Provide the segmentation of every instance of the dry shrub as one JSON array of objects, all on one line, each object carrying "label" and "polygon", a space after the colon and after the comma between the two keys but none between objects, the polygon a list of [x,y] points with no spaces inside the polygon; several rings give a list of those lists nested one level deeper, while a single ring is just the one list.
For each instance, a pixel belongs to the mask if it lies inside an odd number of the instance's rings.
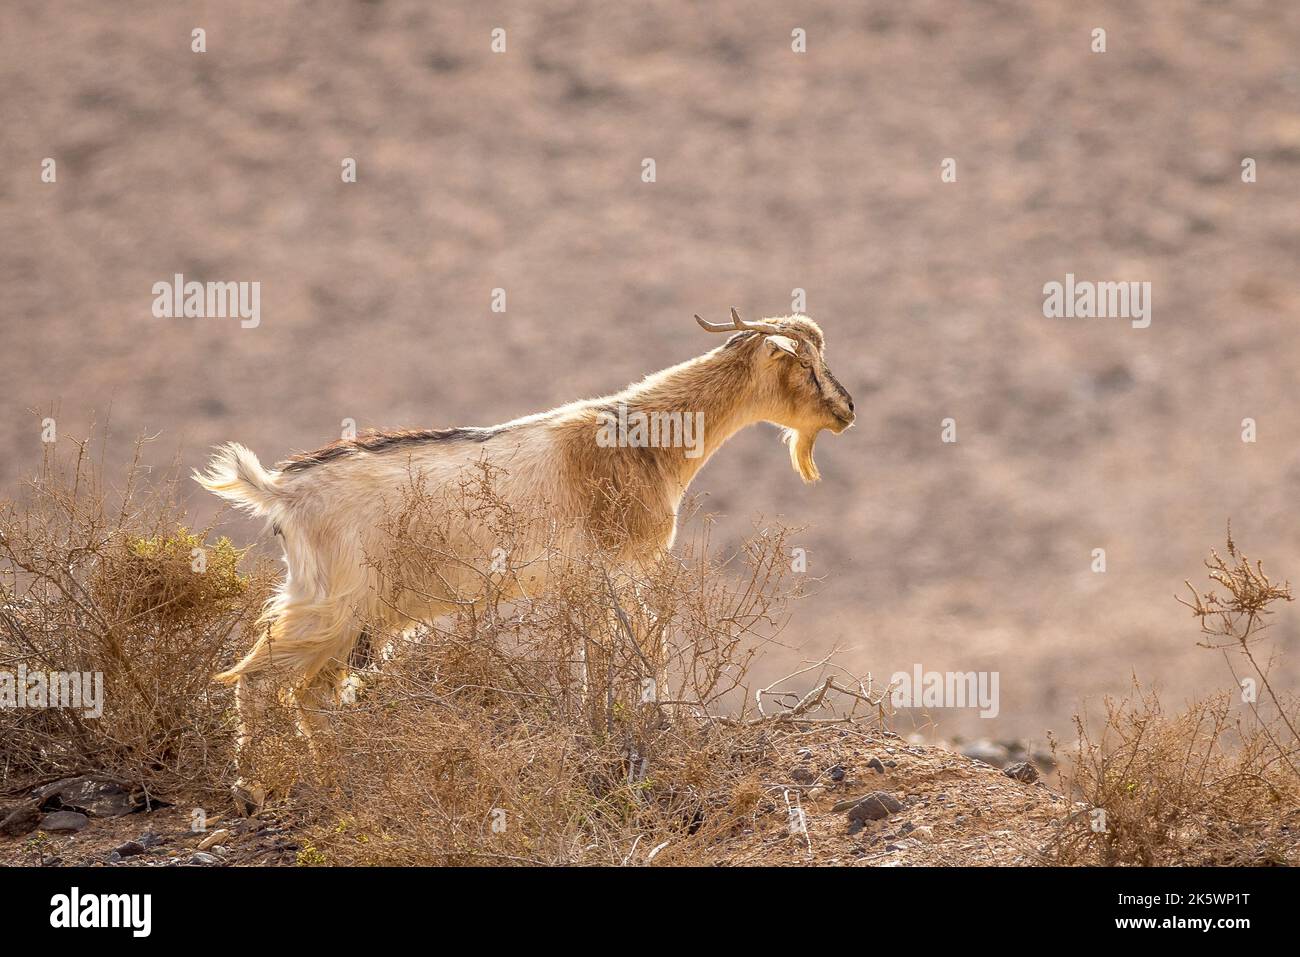
[{"label": "dry shrub", "polygon": [[[372,655],[383,667],[366,673],[354,703],[334,709],[330,732],[314,741],[323,772],[297,790],[313,820],[303,863],[366,864],[585,863],[705,863],[723,840],[761,815],[784,814],[779,788],[764,780],[774,736],[822,721],[878,720],[881,696],[837,671],[804,699],[769,696],[765,717],[743,686],[751,658],[776,637],[805,582],[790,570],[788,530],[776,524],[757,528],[730,562],[716,558],[707,516],[688,517],[672,558],[634,574],[599,549],[567,554],[562,531],[519,512],[496,496],[487,471],[447,495],[432,495],[417,485],[387,525],[393,546],[380,562],[387,599],[397,608],[406,592],[449,580],[448,563],[474,567],[460,612],[437,623],[401,630],[370,624]],[[464,522],[470,518],[488,533],[475,553],[465,548]],[[506,600],[513,584],[524,588],[525,597]]]},{"label": "dry shrub", "polygon": [[1300,744],[1295,728],[1296,701],[1276,693],[1254,650],[1267,628],[1272,604],[1292,601],[1289,585],[1272,583],[1259,563],[1252,563],[1237,550],[1229,529],[1226,559],[1214,550],[1206,564],[1210,580],[1223,590],[1199,593],[1188,583],[1192,600],[1183,602],[1199,620],[1204,647],[1222,651],[1240,694],[1223,694],[1193,703],[1178,715],[1166,715],[1157,696],[1136,686],[1126,701],[1106,700],[1104,725],[1098,734],[1091,733],[1087,715],[1076,718],[1077,741],[1065,779],[1069,793],[1080,801],[1067,813],[1056,841],[1043,851],[1049,860],[1061,864],[1149,865],[1248,865],[1300,863],[1300,777],[1296,765]]},{"label": "dry shrub", "polygon": [[0,708],[0,790],[12,791],[37,779],[91,771],[111,775],[155,793],[224,791],[232,765],[231,693],[210,681],[218,665],[228,661],[268,595],[273,573],[268,566],[241,573],[245,555],[224,539],[209,543],[211,528],[191,532],[177,503],[178,475],[175,469],[154,487],[145,484],[139,446],[120,490],[107,487],[102,464],[90,461],[86,444],[60,442],[73,452],[63,455],[48,445],[40,472],[22,502],[0,502],[0,673],[69,672],[103,675],[103,715],[96,718],[68,708]]}]

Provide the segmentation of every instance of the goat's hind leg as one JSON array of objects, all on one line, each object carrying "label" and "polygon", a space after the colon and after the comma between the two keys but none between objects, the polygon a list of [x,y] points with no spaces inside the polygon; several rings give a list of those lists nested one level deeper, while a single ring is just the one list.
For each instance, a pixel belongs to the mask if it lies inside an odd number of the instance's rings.
[{"label": "goat's hind leg", "polygon": [[231,793],[241,814],[256,814],[265,803],[267,792],[263,783],[246,776],[250,770],[249,747],[256,735],[260,733],[265,721],[267,695],[271,693],[271,683],[266,675],[251,675],[241,673],[236,677],[235,689],[238,729],[235,746],[238,775],[231,786]]}]

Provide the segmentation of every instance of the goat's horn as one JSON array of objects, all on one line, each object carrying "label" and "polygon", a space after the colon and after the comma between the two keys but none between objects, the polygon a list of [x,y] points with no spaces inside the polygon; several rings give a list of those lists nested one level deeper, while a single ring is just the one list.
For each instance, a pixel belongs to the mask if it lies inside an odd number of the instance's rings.
[{"label": "goat's horn", "polygon": [[736,331],[754,331],[772,334],[780,334],[780,329],[773,325],[759,322],[749,322],[741,319],[736,309],[732,306],[731,311],[732,323],[713,323],[705,320],[696,313],[694,317],[699,325],[706,331],[724,333]]},{"label": "goat's horn", "polygon": [[777,327],[771,324],[754,321],[748,321],[741,319],[734,305],[730,311],[733,322],[734,328],[742,330],[763,332],[769,334],[781,334],[781,330]]},{"label": "goat's horn", "polygon": [[732,332],[736,328],[733,325],[724,323],[712,323],[705,320],[696,313],[694,317],[699,325],[705,330],[711,332]]}]

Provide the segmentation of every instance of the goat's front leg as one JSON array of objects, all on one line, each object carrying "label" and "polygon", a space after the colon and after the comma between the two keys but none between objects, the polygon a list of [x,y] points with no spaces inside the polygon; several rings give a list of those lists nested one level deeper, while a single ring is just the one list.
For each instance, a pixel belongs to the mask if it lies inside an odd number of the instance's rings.
[{"label": "goat's front leg", "polygon": [[613,600],[614,634],[617,640],[627,642],[629,651],[643,666],[638,690],[638,706],[655,708],[662,714],[666,713],[665,702],[671,701],[667,669],[667,646],[663,628],[658,627],[651,609],[643,599],[636,583],[630,583],[618,592],[610,591]]}]

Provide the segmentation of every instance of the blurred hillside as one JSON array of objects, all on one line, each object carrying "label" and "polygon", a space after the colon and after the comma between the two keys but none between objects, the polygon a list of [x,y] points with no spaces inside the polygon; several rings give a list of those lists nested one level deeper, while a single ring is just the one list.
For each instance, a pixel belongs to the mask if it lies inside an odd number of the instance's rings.
[{"label": "blurred hillside", "polygon": [[[830,365],[857,399],[859,426],[818,444],[823,483],[803,488],[770,427],[739,435],[696,482],[732,540],[760,513],[806,525],[811,573],[825,578],[819,598],[798,608],[787,637],[815,655],[838,641],[863,670],[999,670],[1001,717],[942,716],[939,732],[1003,736],[1063,729],[1079,697],[1126,689],[1131,671],[1177,694],[1221,687],[1224,670],[1171,599],[1231,519],[1239,545],[1280,576],[1300,576],[1300,418],[1295,395],[1300,356],[1300,5],[1276,2],[1007,2],[642,4],[408,2],[131,4],[8,0],[0,10],[0,222],[0,489],[11,495],[41,457],[39,416],[54,408],[64,437],[110,419],[119,457],[138,433],[159,434],[151,453],[200,465],[210,445],[237,438],[268,460],[336,438],[344,417],[366,426],[485,425],[607,390],[715,345],[689,318],[788,313],[796,287],[827,334]],[[1066,276],[1153,283],[1153,323],[1043,318],[1042,285]],[[152,284],[180,272],[188,279],[261,282],[261,323],[152,317]],[[1277,619],[1278,675],[1294,687],[1300,628],[1294,615]],[[490,30],[507,28],[507,52],[490,52]],[[939,442],[944,417],[957,420],[958,443]],[[1107,53],[1090,52],[1092,28],[1107,29]],[[1108,573],[1090,572],[1093,548],[1107,549]],[[1242,158],[1258,161],[1258,183],[1241,182]],[[790,52],[793,28],[807,30],[808,53]],[[57,160],[57,183],[40,182],[42,158]],[[342,158],[357,159],[358,182],[341,182]],[[192,28],[206,29],[207,53],[190,52]],[[1240,441],[1244,417],[1258,420],[1258,442]],[[943,158],[957,159],[957,182],[939,181]],[[507,289],[506,314],[488,308],[495,287]],[[641,182],[644,157],[656,159],[657,182]],[[195,488],[196,511],[215,506]]]}]

